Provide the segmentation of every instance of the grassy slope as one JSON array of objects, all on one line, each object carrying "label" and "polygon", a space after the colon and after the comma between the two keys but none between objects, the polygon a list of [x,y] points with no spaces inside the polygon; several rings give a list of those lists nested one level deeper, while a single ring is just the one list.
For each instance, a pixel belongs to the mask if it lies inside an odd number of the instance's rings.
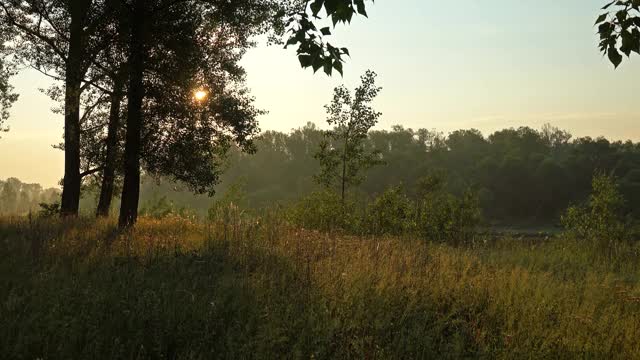
[{"label": "grassy slope", "polygon": [[471,249],[458,249],[403,239],[363,239],[329,235],[287,228],[275,217],[250,221],[227,215],[225,223],[197,224],[184,219],[142,220],[134,233],[116,236],[113,223],[81,220],[66,223],[17,219],[0,219],[0,352],[9,358],[373,358],[485,357],[490,358],[640,358],[640,272],[633,262],[618,263],[616,267],[593,261],[584,247],[554,240],[541,244],[505,240]]}]

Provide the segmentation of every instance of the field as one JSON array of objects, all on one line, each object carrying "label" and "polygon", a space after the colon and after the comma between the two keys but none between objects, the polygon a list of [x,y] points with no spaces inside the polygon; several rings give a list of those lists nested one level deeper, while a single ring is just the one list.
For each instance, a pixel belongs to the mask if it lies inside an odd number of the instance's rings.
[{"label": "field", "polygon": [[560,238],[478,240],[473,246],[453,247],[405,238],[379,237],[356,237],[298,229],[285,224],[277,214],[249,218],[230,211],[220,221],[204,222],[182,218],[142,219],[133,232],[118,234],[114,221],[3,218],[0,222],[0,350],[4,358],[266,358],[365,358],[640,358],[640,273],[635,255],[613,261],[597,256],[580,243]]}]

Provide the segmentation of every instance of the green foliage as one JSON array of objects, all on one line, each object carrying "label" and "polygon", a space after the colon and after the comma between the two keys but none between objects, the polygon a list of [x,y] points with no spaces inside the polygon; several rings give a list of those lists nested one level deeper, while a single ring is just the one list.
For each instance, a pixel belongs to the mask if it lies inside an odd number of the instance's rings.
[{"label": "green foliage", "polygon": [[60,214],[60,205],[59,201],[54,203],[41,203],[39,204],[40,208],[38,215],[43,218],[52,218]]},{"label": "green foliage", "polygon": [[293,223],[304,228],[324,231],[341,230],[353,230],[357,228],[357,222],[358,218],[355,212],[355,203],[347,199],[343,202],[339,195],[332,191],[326,190],[320,190],[312,193],[293,203],[288,210],[288,219]]},{"label": "green foliage", "polygon": [[477,195],[469,190],[465,191],[461,197],[456,196],[443,190],[442,187],[444,183],[441,176],[433,175],[420,180],[418,193],[420,197],[416,207],[416,230],[421,237],[429,241],[445,243],[455,246],[462,245],[469,245],[477,233],[477,229],[481,221],[481,213],[479,201]]},{"label": "green foliage", "polygon": [[566,230],[565,234],[579,241],[586,241],[596,248],[596,250],[611,257],[617,244],[627,240],[629,235],[629,225],[624,213],[624,199],[618,189],[618,185],[612,176],[600,174],[593,177],[592,184],[592,192],[586,204],[569,207],[562,217],[562,223]]},{"label": "green foliage", "polygon": [[[313,20],[321,19],[322,11],[326,17],[331,19],[334,27],[339,23],[350,23],[354,15],[360,14],[367,17],[365,0],[314,0],[303,2],[302,8],[290,16],[287,22],[288,30],[291,35],[286,43],[285,47],[298,44],[297,53],[300,63],[303,68],[311,67],[315,72],[322,68],[327,75],[331,75],[334,69],[342,75],[343,71],[344,55],[349,56],[350,54],[347,48],[338,48],[325,41],[325,37],[331,35],[331,29],[327,27],[318,28]],[[307,4],[312,14],[307,13]]]},{"label": "green foliage", "polygon": [[[635,220],[640,216],[640,174],[637,169],[640,162],[640,145],[636,142],[611,141],[604,138],[573,138],[565,131],[549,126],[536,130],[528,128],[500,130],[484,136],[473,130],[457,131],[448,135],[425,129],[410,129],[396,126],[389,130],[370,130],[364,142],[365,150],[378,149],[384,164],[370,168],[361,184],[351,189],[349,196],[353,198],[373,199],[390,187],[403,183],[407,197],[416,200],[419,179],[437,172],[446,173],[447,177],[441,187],[449,193],[460,195],[470,188],[477,190],[484,219],[489,225],[527,227],[555,227],[568,206],[586,201],[591,191],[591,180],[595,171],[599,170],[614,175],[620,182],[619,191],[627,201],[625,205]],[[311,123],[287,133],[267,131],[254,141],[258,152],[249,155],[234,145],[229,151],[229,156],[214,198],[221,199],[237,181],[244,181],[244,209],[253,210],[272,207],[276,203],[286,204],[319,189],[313,178],[322,170],[314,155],[324,138],[323,131]],[[143,174],[140,203],[144,205],[159,195],[165,196],[178,208],[187,207],[205,218],[212,203],[211,197],[191,193],[189,187],[165,177],[159,182]],[[55,202],[59,196],[58,190],[56,197],[31,200],[31,196],[14,195],[14,185],[3,195],[0,183],[0,213],[23,214],[37,211],[39,202]],[[86,194],[82,204],[83,213],[93,213],[95,194]]]},{"label": "green foliage", "polygon": [[366,208],[366,212],[362,231],[378,235],[401,235],[411,233],[415,227],[414,208],[412,201],[406,195],[401,186],[395,186],[388,189],[379,196],[374,199]]},{"label": "green foliage", "polygon": [[208,210],[207,215],[207,219],[210,221],[219,221],[217,220],[227,221],[231,217],[233,212],[237,213],[241,212],[240,207],[246,208],[245,199],[246,194],[244,190],[245,182],[238,182],[231,185],[224,195],[219,199],[215,199]]},{"label": "green foliage", "polygon": [[[379,159],[385,163],[367,169],[359,185],[351,188],[351,195],[372,198],[393,186],[404,184],[408,197],[415,198],[418,180],[434,172],[442,172],[448,175],[443,187],[448,192],[461,196],[467,188],[476,189],[481,201],[483,215],[489,223],[529,226],[555,225],[563,211],[571,204],[586,200],[591,188],[590,179],[596,168],[611,173],[623,181],[620,189],[634,214],[640,214],[640,178],[633,174],[640,159],[640,146],[632,142],[610,141],[603,138],[572,138],[567,132],[550,126],[537,130],[529,128],[505,129],[484,136],[476,130],[463,130],[454,132],[446,136],[435,131],[423,129],[414,130],[397,126],[389,130],[370,130],[362,146],[368,152],[374,149],[379,151]],[[247,178],[247,201],[253,207],[263,207],[279,201],[288,202],[315,191],[313,177],[321,173],[321,167],[313,156],[323,140],[323,132],[315,126],[307,125],[290,133],[268,132],[255,142],[259,151],[254,155],[243,154],[233,149],[228,169],[222,177],[218,193],[224,193],[229,185],[241,178]],[[206,198],[195,198],[183,192],[171,196],[175,202],[189,200],[205,214],[210,203]],[[332,157],[333,174],[340,175],[339,157]],[[328,149],[340,149],[340,143],[326,142]],[[340,191],[334,177],[332,189]]]},{"label": "green foliage", "polygon": [[148,201],[141,207],[140,212],[141,215],[157,219],[161,219],[166,218],[171,216],[188,217],[191,215],[191,210],[184,207],[179,207],[175,205],[172,201],[168,200],[166,196],[161,196],[159,197],[155,197]]},{"label": "green foliage", "polygon": [[418,237],[428,242],[437,242],[455,245],[470,245],[477,234],[481,218],[481,212],[477,196],[468,190],[460,198],[442,189],[443,179],[437,175],[421,180],[422,188],[418,190],[415,198],[410,198],[401,186],[392,186],[379,195],[366,202],[347,201],[343,209],[340,197],[328,190],[315,192],[295,203],[288,209],[289,219],[296,226],[323,231],[340,230],[349,234],[388,235],[408,237]]},{"label": "green foliage", "polygon": [[341,198],[344,203],[346,191],[350,187],[358,185],[363,181],[363,171],[381,163],[378,151],[367,149],[365,145],[369,131],[376,123],[381,114],[373,109],[371,104],[382,88],[375,86],[376,73],[369,70],[361,77],[361,85],[355,89],[353,97],[346,87],[342,86],[335,88],[332,103],[325,106],[328,115],[327,122],[333,129],[326,132],[325,137],[315,158],[319,160],[321,169],[320,174],[316,176],[316,181],[327,188],[338,188],[341,193]]},{"label": "green foliage", "polygon": [[607,11],[597,18],[595,25],[598,25],[598,32],[600,39],[599,47],[601,52],[606,55],[612,64],[617,68],[621,63],[623,59],[623,54],[629,57],[633,51],[640,55],[640,1],[636,0],[617,0],[613,1],[609,1],[602,9]]}]

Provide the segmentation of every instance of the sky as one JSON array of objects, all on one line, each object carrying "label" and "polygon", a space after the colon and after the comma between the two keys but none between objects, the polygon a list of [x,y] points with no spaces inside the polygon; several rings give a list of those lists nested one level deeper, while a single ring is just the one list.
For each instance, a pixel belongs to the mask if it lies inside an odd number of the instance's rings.
[{"label": "sky", "polygon": [[[462,128],[476,128],[487,134],[506,127],[530,126],[539,129],[545,122],[567,130],[576,136],[605,136],[611,139],[640,141],[640,110],[638,98],[640,74],[640,57],[630,58],[616,71],[597,50],[597,38],[593,24],[603,0],[539,0],[535,1],[485,0],[434,1],[426,0],[376,0],[374,4],[369,3],[369,18],[358,17],[348,26],[338,26],[330,40],[334,45],[347,46],[352,54],[345,67],[345,75],[329,77],[300,68],[294,50],[260,44],[246,55],[242,62],[248,72],[247,79],[258,107],[270,112],[259,119],[261,129],[287,131],[310,122],[323,126],[326,117],[322,106],[330,101],[333,87],[343,84],[351,88],[358,85],[359,76],[369,69],[376,71],[383,90],[374,104],[383,114],[376,128],[385,130],[397,124],[410,128],[436,129],[445,133]],[[61,141],[63,118],[50,112],[54,104],[37,89],[49,87],[50,80],[32,71],[23,71],[12,81],[21,97],[11,110],[10,132],[0,135],[0,178],[17,177],[23,181],[55,186],[63,174],[63,153],[51,147]]]}]

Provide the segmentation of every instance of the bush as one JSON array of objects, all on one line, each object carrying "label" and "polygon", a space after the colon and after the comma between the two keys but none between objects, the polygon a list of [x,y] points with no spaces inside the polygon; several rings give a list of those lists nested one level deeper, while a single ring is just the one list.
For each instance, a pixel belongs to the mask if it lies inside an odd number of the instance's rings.
[{"label": "bush", "polygon": [[461,197],[438,190],[438,191],[427,193],[418,203],[416,220],[418,232],[423,239],[449,244],[455,246],[471,243],[481,220],[481,213],[478,199],[476,195],[469,190]]},{"label": "bush", "polygon": [[184,217],[188,217],[193,214],[185,207],[177,207],[172,201],[168,200],[166,196],[163,196],[159,198],[154,198],[145,203],[140,210],[140,215],[158,219],[166,218],[172,216]]},{"label": "bush", "polygon": [[239,182],[231,185],[221,198],[213,201],[207,213],[207,217],[209,221],[221,221],[225,223],[229,222],[231,218],[235,217],[239,219],[244,216],[247,208],[246,203],[246,193],[244,189],[245,182]]},{"label": "bush", "polygon": [[40,210],[39,210],[38,214],[40,217],[47,218],[51,218],[57,216],[60,212],[60,205],[59,201],[54,203],[39,203]]},{"label": "bush", "polygon": [[329,190],[320,190],[312,193],[296,202],[287,210],[288,220],[295,224],[304,228],[313,229],[323,231],[329,231],[339,229],[354,232],[358,227],[357,221],[358,217],[355,213],[355,203],[348,198],[343,205],[339,195]]},{"label": "bush", "polygon": [[560,220],[565,230],[565,236],[576,240],[589,242],[598,251],[611,255],[617,244],[629,239],[629,233],[630,225],[624,214],[624,199],[619,190],[618,185],[612,176],[602,174],[594,176],[592,183],[592,192],[586,204],[570,206]]},{"label": "bush", "polygon": [[401,186],[393,186],[360,208],[353,200],[347,200],[343,205],[339,195],[327,190],[315,192],[293,204],[288,210],[288,221],[305,228],[323,231],[339,229],[355,235],[408,235],[421,237],[426,240],[457,245],[468,244],[472,241],[481,220],[481,213],[478,198],[473,192],[467,191],[461,196],[456,196],[443,190],[443,179],[439,176],[431,176],[420,181],[417,191],[417,198],[409,198]]},{"label": "bush", "polygon": [[380,235],[399,235],[411,232],[415,228],[414,215],[414,207],[411,201],[403,192],[400,186],[388,188],[384,193],[379,196],[371,203],[367,206],[364,224],[365,232]]}]

